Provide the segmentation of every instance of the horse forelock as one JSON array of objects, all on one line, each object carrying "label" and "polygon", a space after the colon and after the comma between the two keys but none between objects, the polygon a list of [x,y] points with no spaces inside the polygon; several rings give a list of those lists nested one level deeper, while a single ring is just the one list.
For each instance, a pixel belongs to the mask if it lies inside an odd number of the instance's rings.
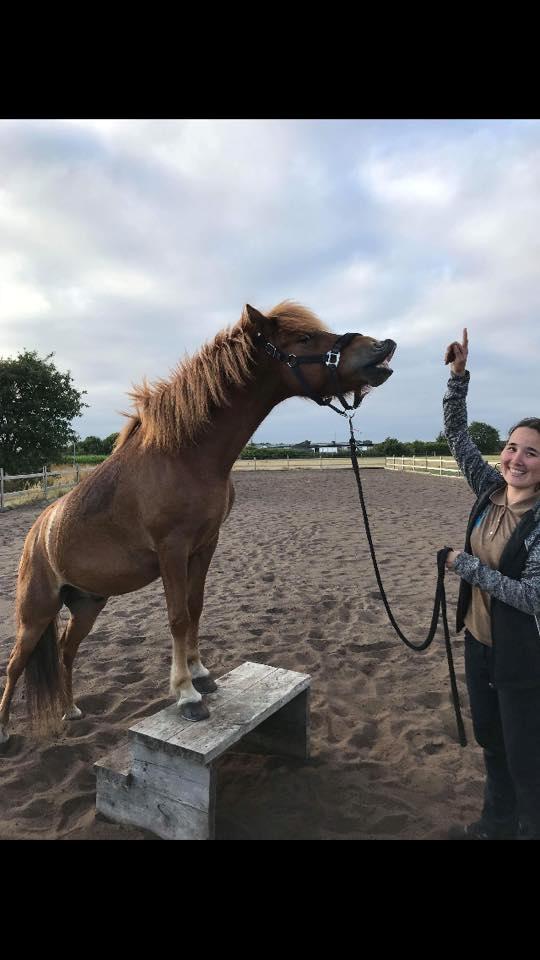
[{"label": "horse forelock", "polygon": [[327,332],[328,328],[319,317],[307,308],[295,301],[289,300],[284,300],[268,311],[267,316],[277,321],[280,330],[289,333],[304,333],[320,331]]}]

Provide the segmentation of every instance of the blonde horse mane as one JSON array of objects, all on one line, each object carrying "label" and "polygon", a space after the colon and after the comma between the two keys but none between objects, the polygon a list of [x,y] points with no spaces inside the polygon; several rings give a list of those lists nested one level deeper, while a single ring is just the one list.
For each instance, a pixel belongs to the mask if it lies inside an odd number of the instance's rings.
[{"label": "blonde horse mane", "polygon": [[[252,378],[256,350],[252,338],[253,326],[244,307],[240,321],[232,327],[220,331],[212,341],[206,344],[195,354],[179,363],[169,379],[148,384],[146,380],[128,394],[133,400],[136,411],[119,435],[115,449],[122,447],[135,431],[141,430],[143,446],[154,446],[165,452],[194,443],[209,421],[211,409],[227,405],[230,388],[246,384]],[[293,333],[323,331],[327,329],[318,317],[308,309],[293,301],[285,300],[265,315],[276,321],[282,331]]]}]

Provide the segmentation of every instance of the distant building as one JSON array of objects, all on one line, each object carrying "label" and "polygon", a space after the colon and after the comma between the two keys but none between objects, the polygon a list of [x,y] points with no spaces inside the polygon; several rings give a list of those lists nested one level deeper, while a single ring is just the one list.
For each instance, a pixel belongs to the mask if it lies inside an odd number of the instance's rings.
[{"label": "distant building", "polygon": [[[348,441],[341,442],[334,441],[330,442],[312,442],[310,445],[314,455],[327,454],[333,454],[337,456],[345,456],[349,454],[350,448]],[[357,440],[356,444],[358,452],[368,449],[373,446],[373,442],[369,440]]]}]

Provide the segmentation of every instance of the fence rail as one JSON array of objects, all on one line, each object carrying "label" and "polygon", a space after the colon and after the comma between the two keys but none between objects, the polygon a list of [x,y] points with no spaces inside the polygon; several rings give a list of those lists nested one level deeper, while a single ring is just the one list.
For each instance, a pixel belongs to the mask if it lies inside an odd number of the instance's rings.
[{"label": "fence rail", "polygon": [[[463,475],[456,462],[453,458],[438,457],[414,456],[412,457],[396,456],[385,458],[385,469],[395,470],[407,472],[425,472],[431,475],[448,476],[455,476],[463,479]],[[500,470],[500,462],[498,458],[494,457],[486,457],[487,461]]]},{"label": "fence rail", "polygon": [[[47,500],[48,491],[53,487],[60,488],[73,486],[79,482],[80,476],[79,464],[75,464],[74,469],[69,471],[50,471],[45,467],[38,473],[11,475],[5,473],[4,469],[0,466],[0,511],[4,510],[8,501],[16,499],[20,500],[25,494],[38,492]],[[6,490],[6,485],[10,485],[15,481],[26,481],[23,485],[13,490]],[[60,479],[60,483],[54,483],[54,479],[66,478],[65,485]],[[33,480],[41,480],[39,484],[28,484]]]},{"label": "fence rail", "polygon": [[417,456],[409,457],[400,456],[385,457],[385,469],[396,470],[407,472],[423,472],[443,476],[451,475],[459,477],[464,477],[456,462],[453,458]]},{"label": "fence rail", "polygon": [[[351,466],[351,458],[334,456],[329,457],[291,458],[287,457],[281,458],[252,458],[238,459],[233,466],[233,470],[237,471],[262,470],[319,469],[323,468],[337,469]],[[382,466],[382,460],[377,464]]]}]

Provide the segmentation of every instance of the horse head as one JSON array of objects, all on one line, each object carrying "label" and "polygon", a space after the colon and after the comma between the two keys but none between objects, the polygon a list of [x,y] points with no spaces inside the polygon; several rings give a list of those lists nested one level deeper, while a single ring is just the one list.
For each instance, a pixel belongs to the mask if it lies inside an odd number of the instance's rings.
[{"label": "horse head", "polygon": [[355,406],[368,390],[385,382],[393,372],[389,364],[397,345],[391,338],[382,341],[360,333],[337,334],[328,330],[314,314],[299,305],[285,301],[266,316],[248,304],[246,314],[253,327],[254,340],[264,362],[279,361],[275,368],[275,375],[280,378],[288,396],[299,395],[307,396],[322,405],[329,405],[331,397],[343,398],[345,394],[353,392],[358,399]]}]

